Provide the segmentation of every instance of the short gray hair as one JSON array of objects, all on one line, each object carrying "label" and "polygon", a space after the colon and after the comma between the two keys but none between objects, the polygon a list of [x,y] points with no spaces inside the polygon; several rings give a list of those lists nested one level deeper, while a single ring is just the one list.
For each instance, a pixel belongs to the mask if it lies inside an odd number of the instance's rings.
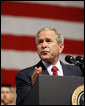
[{"label": "short gray hair", "polygon": [[56,35],[56,39],[58,44],[64,43],[64,39],[60,32],[55,29],[56,28],[49,27],[45,27],[41,29],[37,32],[36,37],[36,45],[38,43],[38,39],[37,39],[40,32],[42,31],[53,30],[54,31]]}]

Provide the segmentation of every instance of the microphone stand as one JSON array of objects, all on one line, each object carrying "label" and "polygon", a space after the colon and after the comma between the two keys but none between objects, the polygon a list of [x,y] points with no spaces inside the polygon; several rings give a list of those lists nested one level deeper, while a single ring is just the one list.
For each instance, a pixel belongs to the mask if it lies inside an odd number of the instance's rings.
[{"label": "microphone stand", "polygon": [[84,63],[82,63],[78,61],[77,61],[74,63],[77,67],[78,65],[80,69],[83,74],[84,77]]},{"label": "microphone stand", "polygon": [[83,64],[79,64],[79,68],[80,66],[81,71],[83,74],[84,76],[84,62]]}]

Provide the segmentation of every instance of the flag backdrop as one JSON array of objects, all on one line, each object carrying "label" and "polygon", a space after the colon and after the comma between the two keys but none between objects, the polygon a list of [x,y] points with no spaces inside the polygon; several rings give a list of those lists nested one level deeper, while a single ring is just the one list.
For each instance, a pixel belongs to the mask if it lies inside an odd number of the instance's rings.
[{"label": "flag backdrop", "polygon": [[66,61],[64,59],[67,54],[69,54],[75,56],[80,55],[84,56],[84,1],[1,1],[1,83],[9,83],[15,86],[15,76],[18,71],[31,66],[35,64],[40,60],[37,54],[37,51],[35,41],[35,37],[38,30],[44,27],[48,26],[53,27],[60,31],[63,35],[65,39],[65,47],[63,53],[60,55],[60,59],[64,62]]}]

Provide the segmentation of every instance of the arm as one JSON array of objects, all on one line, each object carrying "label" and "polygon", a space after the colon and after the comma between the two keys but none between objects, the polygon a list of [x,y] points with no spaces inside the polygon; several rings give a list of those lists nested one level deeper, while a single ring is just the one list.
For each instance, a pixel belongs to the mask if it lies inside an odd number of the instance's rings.
[{"label": "arm", "polygon": [[[27,69],[29,70],[24,70],[17,73],[19,74],[17,74],[15,79],[16,81],[16,91],[17,95],[16,104],[22,104],[23,102],[26,98],[27,97],[28,97],[31,90],[36,80],[38,75],[41,74],[42,70],[42,69],[40,66],[39,68],[35,67],[35,68],[30,69],[32,68]],[[31,70],[35,69],[34,70],[34,71]]]},{"label": "arm", "polygon": [[15,79],[16,81],[16,91],[17,95],[16,104],[21,104],[24,100],[29,94],[31,90],[32,86],[31,81],[31,77],[26,75],[26,74],[22,72],[18,72],[18,74],[17,74]]}]

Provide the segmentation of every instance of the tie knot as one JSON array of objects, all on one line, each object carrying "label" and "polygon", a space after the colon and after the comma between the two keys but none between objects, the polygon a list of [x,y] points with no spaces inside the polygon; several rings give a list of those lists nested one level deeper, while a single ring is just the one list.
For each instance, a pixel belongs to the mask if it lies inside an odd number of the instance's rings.
[{"label": "tie knot", "polygon": [[52,67],[53,75],[57,75],[57,67],[55,66]]}]

